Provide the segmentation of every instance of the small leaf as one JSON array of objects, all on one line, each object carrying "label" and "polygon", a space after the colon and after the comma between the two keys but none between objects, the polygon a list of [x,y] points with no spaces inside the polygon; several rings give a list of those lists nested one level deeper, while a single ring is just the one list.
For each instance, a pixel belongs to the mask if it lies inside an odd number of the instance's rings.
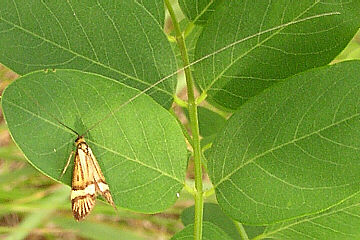
[{"label": "small leaf", "polygon": [[[214,224],[209,222],[204,221],[203,224],[202,239],[205,240],[220,240],[218,239],[225,240],[232,240],[224,231]],[[172,240],[193,240],[194,238],[194,226],[195,225],[192,224],[188,225],[182,230],[174,235],[171,239]]]},{"label": "small leaf", "polygon": [[[205,203],[204,208],[203,217],[204,221],[213,223],[225,232],[229,236],[233,239],[241,239],[238,231],[233,221],[221,211],[220,207],[216,204],[210,203]],[[182,212],[181,217],[182,223],[186,226],[194,222],[194,206],[190,206],[192,207],[187,208]],[[265,227],[259,226],[244,226],[244,227],[249,238],[255,237],[264,232]]]},{"label": "small leaf", "polygon": [[263,225],[316,213],[338,204],[360,190],[360,107],[360,61],[351,61],[312,70],[295,76],[255,97],[243,106],[227,121],[227,125],[217,137],[208,153],[207,159],[210,178],[215,187],[218,203],[226,214],[245,224]]},{"label": "small leaf", "polygon": [[305,217],[298,220],[286,222],[268,227],[263,235],[263,238],[289,240],[298,239],[296,240],[319,239],[334,239],[351,240],[360,238],[360,195],[356,194],[341,204],[327,211],[314,215]]},{"label": "small leaf", "polygon": [[54,72],[46,72],[40,71],[25,75],[8,86],[3,95],[2,102],[4,113],[11,135],[30,163],[42,172],[52,178],[71,185],[72,162],[64,178],[59,179],[60,175],[71,152],[74,148],[74,141],[77,136],[58,122],[60,122],[82,134],[86,133],[85,138],[97,158],[109,185],[116,205],[140,212],[152,213],[164,210],[176,201],[176,194],[183,186],[187,161],[186,156],[186,147],[182,132],[177,122],[169,112],[164,109],[145,94],[140,94],[138,90],[126,86],[116,81],[97,75],[71,70],[58,70]]},{"label": "small leaf", "polygon": [[[167,77],[176,71],[176,61],[170,45],[163,31],[163,24],[159,23],[164,14],[164,4],[159,0],[151,0],[93,1],[89,0],[79,1],[72,0],[66,1],[42,1],[38,0],[30,2],[22,0],[5,0],[1,2],[0,15],[0,62],[22,75],[36,70],[51,69],[76,69],[100,74],[114,79],[141,90],[147,89],[158,81]],[[147,92],[159,103],[167,108],[171,106],[176,83],[176,77],[170,77]]]},{"label": "small leaf", "polygon": [[358,30],[360,23],[360,1],[325,1],[303,0],[299,1],[289,0],[267,1],[258,0],[254,1],[236,0],[238,1],[226,1],[217,8],[212,18],[207,22],[197,42],[194,58],[201,62],[194,65],[194,75],[202,90],[208,94],[208,101],[216,106],[221,106],[228,110],[235,110],[250,98],[279,81],[302,71],[327,64],[332,60],[342,51]]},{"label": "small leaf", "polygon": [[179,4],[183,12],[189,20],[195,23],[196,24],[205,24],[208,19],[213,13],[217,7],[217,6],[222,4],[224,0],[179,0]]}]

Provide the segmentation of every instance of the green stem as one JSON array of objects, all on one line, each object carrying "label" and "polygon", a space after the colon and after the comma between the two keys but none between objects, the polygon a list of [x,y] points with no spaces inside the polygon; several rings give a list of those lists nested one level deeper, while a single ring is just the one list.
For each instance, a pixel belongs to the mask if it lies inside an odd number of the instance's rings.
[{"label": "green stem", "polygon": [[184,71],[186,79],[188,99],[188,106],[190,125],[192,134],[194,155],[195,182],[195,209],[194,232],[194,240],[201,240],[202,238],[203,205],[203,191],[202,174],[201,153],[200,140],[198,118],[197,109],[197,105],[195,100],[194,87],[194,83],[192,77],[191,71],[189,67],[190,63],[187,51],[186,45],[173,9],[169,1],[170,0],[164,0],[172,20],[174,28],[176,35],[176,39],[181,53],[182,59],[184,66]]},{"label": "green stem", "polygon": [[194,187],[192,187],[187,184],[185,184],[184,187],[185,190],[194,196],[195,196],[195,192],[193,188]]},{"label": "green stem", "polygon": [[213,195],[214,193],[215,195],[215,190],[213,187],[208,190],[204,192],[205,199],[206,198],[207,198]]},{"label": "green stem", "polygon": [[186,108],[188,107],[188,103],[185,101],[181,99],[175,95],[174,98],[174,102],[180,106],[181,107]]},{"label": "green stem", "polygon": [[206,92],[202,92],[200,96],[196,99],[196,103],[199,104],[207,98],[207,96]]},{"label": "green stem", "polygon": [[234,221],[233,221],[237,229],[237,230],[239,233],[242,240],[249,240],[248,236],[243,226],[240,222]]}]

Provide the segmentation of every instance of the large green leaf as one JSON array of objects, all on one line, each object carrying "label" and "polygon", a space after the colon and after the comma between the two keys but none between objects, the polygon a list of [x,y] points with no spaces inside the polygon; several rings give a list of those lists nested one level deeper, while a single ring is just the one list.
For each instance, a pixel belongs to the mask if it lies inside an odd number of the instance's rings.
[{"label": "large green leaf", "polygon": [[[237,240],[241,239],[240,235],[234,222],[234,221],[227,216],[223,213],[218,205],[213,203],[205,203],[204,205],[203,220],[214,224],[224,231],[229,236],[233,239]],[[182,222],[186,226],[194,222],[194,206],[190,206],[192,207],[187,208],[182,212],[181,217]],[[259,226],[244,226],[246,232],[249,238],[252,238],[257,236],[264,232],[265,227]]]},{"label": "large green leaf", "polygon": [[225,0],[179,0],[179,4],[184,14],[185,14],[187,18],[196,24],[205,24],[208,19],[213,13],[218,5],[219,5]]},{"label": "large green leaf", "polygon": [[[203,230],[202,239],[205,240],[217,240],[221,239],[222,240],[234,240],[226,234],[223,230],[214,224],[209,222],[203,222]],[[182,230],[174,235],[171,239],[172,240],[193,240],[194,238],[194,226],[195,225],[192,224],[188,225]]]},{"label": "large green leaf", "polygon": [[251,97],[277,82],[292,75],[308,69],[327,64],[341,52],[357,31],[360,25],[360,1],[354,0],[347,1],[327,0],[316,1],[312,0],[284,0],[272,1],[256,0],[252,1],[238,0],[236,1],[226,1],[218,7],[213,16],[205,26],[197,42],[194,58],[201,62],[195,65],[195,77],[202,90],[207,92],[209,101],[214,104],[219,105],[230,110],[236,109]]},{"label": "large green leaf", "polygon": [[[142,90],[147,88],[176,71],[176,61],[170,45],[163,31],[163,24],[159,24],[159,19],[163,16],[164,6],[161,0],[143,1],[139,0],[93,1],[89,0],[81,1],[72,0],[68,1],[45,1],[5,0],[1,2],[0,15],[0,62],[21,75],[39,69],[68,68],[88,71],[110,77],[131,86]],[[151,89],[148,93],[157,101],[165,107],[170,106],[175,88],[176,79],[171,77]]]},{"label": "large green leaf", "polygon": [[86,140],[96,156],[110,187],[116,205],[136,211],[152,213],[162,211],[176,201],[176,193],[181,190],[184,181],[186,166],[186,147],[180,127],[171,114],[146,95],[140,94],[138,90],[128,87],[116,81],[97,75],[71,70],[58,70],[54,72],[39,71],[26,75],[12,83],[4,92],[2,102],[4,113],[11,135],[30,163],[42,172],[52,178],[70,185],[72,164],[64,177],[59,179],[60,175],[71,152],[74,148],[74,141],[77,136],[59,123],[60,122],[82,134],[89,130],[85,135]]},{"label": "large green leaf", "polygon": [[306,217],[295,221],[291,221],[269,226],[264,234],[257,239],[262,239],[267,238],[272,239],[291,240],[295,239],[299,240],[318,239],[334,239],[349,240],[360,239],[360,195],[356,194],[342,204],[322,213]]},{"label": "large green leaf", "polygon": [[209,173],[216,190],[217,200],[226,214],[243,223],[266,224],[319,212],[337,204],[360,190],[360,81],[360,61],[350,61],[309,71],[295,76],[271,88],[244,104],[229,120],[223,131],[215,140],[207,156]]}]

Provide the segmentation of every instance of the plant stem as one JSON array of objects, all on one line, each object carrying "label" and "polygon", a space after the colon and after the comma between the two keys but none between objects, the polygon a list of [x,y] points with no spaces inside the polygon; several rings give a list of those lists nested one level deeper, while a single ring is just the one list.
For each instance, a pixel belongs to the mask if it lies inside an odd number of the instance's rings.
[{"label": "plant stem", "polygon": [[240,222],[234,221],[233,221],[240,235],[242,240],[249,240],[248,236],[243,226]]},{"label": "plant stem", "polygon": [[174,102],[180,106],[181,107],[186,108],[188,107],[188,103],[185,101],[179,98],[175,95],[174,98]]},{"label": "plant stem", "polygon": [[173,9],[169,1],[170,0],[164,0],[172,20],[174,28],[176,34],[176,38],[181,54],[183,63],[185,68],[184,69],[186,79],[188,99],[188,106],[190,125],[192,134],[194,155],[195,182],[195,208],[194,231],[194,240],[201,240],[202,238],[203,205],[203,190],[202,175],[201,152],[200,143],[199,128],[197,110],[197,106],[195,98],[194,89],[194,84],[190,68],[188,67],[190,63],[187,51],[186,45]]},{"label": "plant stem", "polygon": [[212,186],[212,188],[204,192],[204,196],[207,198],[213,195],[214,193],[215,195],[215,190]]}]

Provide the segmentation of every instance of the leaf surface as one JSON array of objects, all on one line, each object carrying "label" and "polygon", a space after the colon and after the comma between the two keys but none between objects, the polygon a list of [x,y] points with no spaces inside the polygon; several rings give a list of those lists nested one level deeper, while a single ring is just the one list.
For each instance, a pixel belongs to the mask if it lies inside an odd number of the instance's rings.
[{"label": "leaf surface", "polygon": [[209,174],[215,189],[218,202],[225,213],[240,222],[258,225],[269,224],[319,212],[338,204],[356,193],[360,190],[360,78],[360,61],[350,61],[313,70],[295,76],[265,91],[242,106],[228,121],[222,133],[217,136],[207,155]]},{"label": "leaf surface", "polygon": [[197,42],[194,59],[200,62],[194,65],[195,78],[201,89],[207,92],[209,101],[217,106],[230,110],[235,110],[250,98],[279,81],[302,71],[327,64],[332,60],[342,51],[358,30],[360,23],[360,1],[353,0],[345,1],[321,0],[317,1],[311,0],[287,0],[269,1],[257,0],[253,1],[240,0],[236,1],[226,1],[217,8],[213,16],[206,24]]},{"label": "leaf surface", "polygon": [[221,3],[225,0],[179,0],[179,4],[183,12],[189,20],[195,23],[196,24],[205,24],[208,19],[213,13],[218,5],[223,4]]},{"label": "leaf surface", "polygon": [[136,0],[138,3],[145,7],[145,8],[154,18],[158,22],[160,26],[164,26],[165,16],[165,8],[163,0]]},{"label": "leaf surface", "polygon": [[186,145],[180,127],[171,114],[146,95],[139,95],[139,91],[122,84],[114,80],[97,75],[73,70],[59,70],[46,72],[40,71],[25,75],[8,86],[3,95],[2,104],[4,113],[11,135],[30,163],[42,172],[52,178],[70,185],[73,166],[72,161],[63,179],[58,179],[73,148],[77,135],[60,124],[61,123],[73,129],[81,135],[85,133],[85,139],[93,151],[102,169],[109,186],[116,205],[125,208],[141,212],[152,213],[164,210],[176,201],[176,194],[183,186],[186,167]]},{"label": "leaf surface", "polygon": [[[160,21],[164,14],[164,4],[159,0],[144,1],[140,0],[104,1],[77,1],[73,0],[65,1],[44,1],[36,0],[31,2],[24,0],[3,0],[0,9],[0,62],[21,75],[40,69],[76,69],[100,74],[114,79],[141,90],[147,89],[158,81],[167,77],[176,71],[176,61],[170,45],[163,31],[163,25]],[[152,88],[148,92],[157,102],[167,108],[171,105],[176,82],[175,77],[170,77]]]},{"label": "leaf surface", "polygon": [[[216,134],[221,128],[225,125],[226,119],[217,113],[207,108],[199,106],[198,108],[199,128],[200,135],[203,137],[209,137]],[[189,119],[189,115],[188,110],[184,107],[184,111],[188,119]]]},{"label": "leaf surface", "polygon": [[263,235],[263,238],[289,240],[298,239],[296,240],[315,239],[336,239],[351,240],[360,238],[360,197],[358,193],[339,205],[322,213],[302,218],[298,220],[286,222],[268,227]]}]

